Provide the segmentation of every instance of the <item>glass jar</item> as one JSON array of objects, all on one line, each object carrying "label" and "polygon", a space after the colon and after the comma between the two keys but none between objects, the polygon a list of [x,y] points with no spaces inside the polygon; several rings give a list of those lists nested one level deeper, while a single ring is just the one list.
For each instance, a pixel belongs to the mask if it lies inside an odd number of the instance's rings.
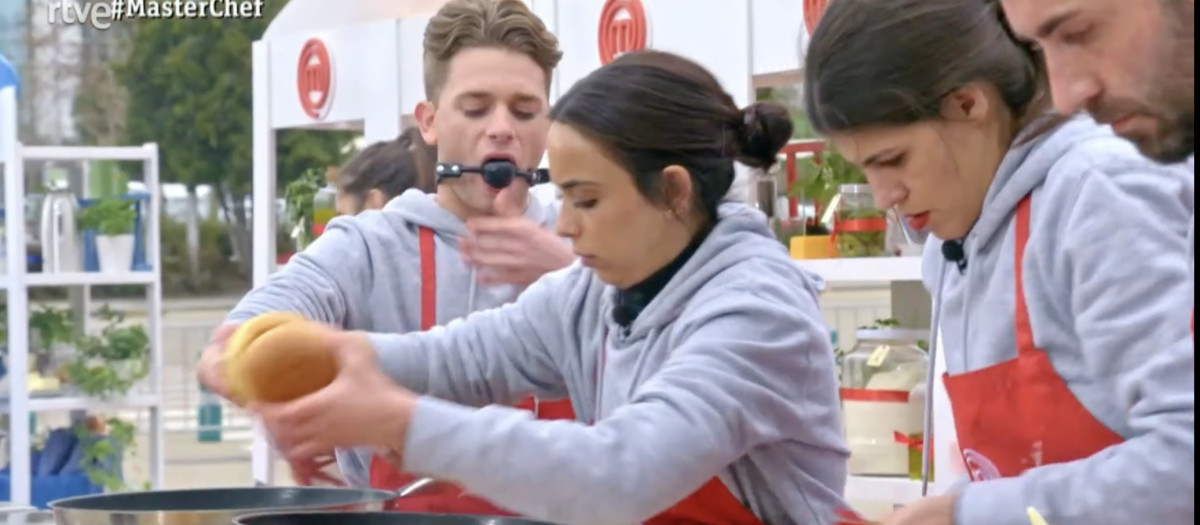
[{"label": "glass jar", "polygon": [[887,254],[887,236],[888,224],[886,211],[876,208],[869,184],[847,184],[839,186],[839,200],[835,214],[833,234],[839,257],[879,257]]},{"label": "glass jar", "polygon": [[337,215],[336,208],[337,190],[335,185],[331,182],[327,182],[325,186],[317,191],[313,199],[312,224],[312,234],[313,240],[322,234],[329,221]]},{"label": "glass jar", "polygon": [[928,355],[917,344],[925,336],[923,331],[896,329],[866,329],[857,331],[857,344],[842,360],[841,381],[841,396],[846,437],[851,453],[849,464],[850,473],[856,475],[912,477],[914,472],[919,478]]}]

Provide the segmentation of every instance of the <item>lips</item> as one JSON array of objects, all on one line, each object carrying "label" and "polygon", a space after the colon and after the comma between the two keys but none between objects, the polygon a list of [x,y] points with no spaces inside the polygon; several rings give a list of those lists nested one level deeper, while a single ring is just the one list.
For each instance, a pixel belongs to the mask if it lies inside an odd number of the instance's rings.
[{"label": "lips", "polygon": [[929,219],[929,211],[917,214],[909,215],[905,215],[905,219],[908,223],[909,227],[914,230],[921,231],[925,229],[928,225]]}]

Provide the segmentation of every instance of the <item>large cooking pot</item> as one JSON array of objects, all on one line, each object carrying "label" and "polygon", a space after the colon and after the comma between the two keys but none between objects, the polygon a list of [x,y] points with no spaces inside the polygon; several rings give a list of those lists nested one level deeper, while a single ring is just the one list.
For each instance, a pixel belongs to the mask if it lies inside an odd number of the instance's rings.
[{"label": "large cooking pot", "polygon": [[553,525],[545,522],[540,522],[519,518],[445,514],[427,514],[388,512],[279,512],[243,516],[234,520],[234,525]]},{"label": "large cooking pot", "polygon": [[58,525],[229,525],[236,517],[253,513],[305,510],[381,511],[387,501],[412,494],[429,485],[432,480],[420,480],[397,491],[325,487],[247,487],[150,491],[81,496],[52,501],[49,505]]}]

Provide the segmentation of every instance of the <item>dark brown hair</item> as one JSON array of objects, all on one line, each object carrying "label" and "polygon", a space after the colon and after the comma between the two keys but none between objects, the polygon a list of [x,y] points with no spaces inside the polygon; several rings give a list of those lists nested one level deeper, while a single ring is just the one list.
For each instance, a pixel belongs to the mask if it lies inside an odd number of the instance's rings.
[{"label": "dark brown hair", "polygon": [[623,55],[579,81],[557,102],[551,112],[551,119],[569,126],[599,143],[614,160],[632,174],[640,193],[652,202],[663,203],[667,189],[662,187],[661,171],[674,164],[686,168],[691,176],[694,202],[710,224],[716,220],[717,206],[733,183],[735,160],[754,168],[768,169],[776,162],[778,153],[792,135],[792,122],[785,108],[776,104],[759,103],[740,110],[711,73],[697,63],[677,55],[656,51],[642,51]]},{"label": "dark brown hair", "polygon": [[444,84],[449,62],[460,50],[479,47],[498,48],[528,55],[546,74],[546,86],[548,91],[556,67],[562,57],[557,37],[547,29],[542,20],[535,15],[522,0],[450,0],[427,23],[424,38],[424,78],[427,101],[436,101]]},{"label": "dark brown hair", "polygon": [[435,192],[434,166],[437,158],[436,148],[425,143],[416,127],[411,127],[404,130],[398,138],[390,141],[374,143],[350,159],[338,172],[337,183],[339,191],[356,197],[361,201],[370,190],[380,190],[388,200],[413,187],[426,192]]},{"label": "dark brown hair", "polygon": [[805,60],[804,107],[815,130],[825,135],[875,125],[903,125],[940,118],[942,99],[971,82],[981,82],[994,86],[1017,119],[1025,119],[1044,105],[1046,92],[1041,60],[1013,37],[993,0],[836,0],[829,3],[811,39]]}]

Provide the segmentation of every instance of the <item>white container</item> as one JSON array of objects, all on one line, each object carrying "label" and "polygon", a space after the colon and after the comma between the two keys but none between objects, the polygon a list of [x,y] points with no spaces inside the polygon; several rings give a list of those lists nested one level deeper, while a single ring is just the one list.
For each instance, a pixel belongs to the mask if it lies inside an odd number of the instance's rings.
[{"label": "white container", "polygon": [[113,236],[97,235],[95,241],[100,273],[127,273],[132,271],[135,240],[133,233]]},{"label": "white container", "polygon": [[843,360],[841,397],[846,438],[851,451],[848,470],[855,475],[910,477],[913,473],[913,460],[920,448],[916,444],[923,438],[924,386],[927,375],[928,356],[916,344],[924,332],[885,329],[881,330],[858,330],[858,344]]}]

